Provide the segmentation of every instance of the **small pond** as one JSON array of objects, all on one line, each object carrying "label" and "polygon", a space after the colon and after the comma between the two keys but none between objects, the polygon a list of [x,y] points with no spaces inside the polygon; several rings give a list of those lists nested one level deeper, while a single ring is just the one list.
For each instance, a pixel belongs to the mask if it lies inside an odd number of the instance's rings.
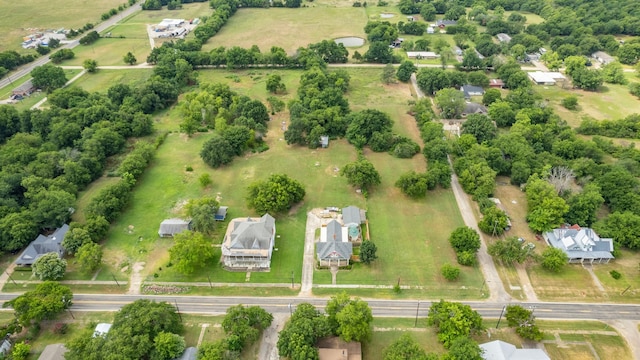
[{"label": "small pond", "polygon": [[342,37],[334,40],[337,43],[342,44],[346,47],[358,47],[364,45],[365,41],[363,38],[357,37]]},{"label": "small pond", "polygon": [[391,13],[383,13],[379,15],[381,16],[379,17],[384,18],[393,18],[395,15]]}]

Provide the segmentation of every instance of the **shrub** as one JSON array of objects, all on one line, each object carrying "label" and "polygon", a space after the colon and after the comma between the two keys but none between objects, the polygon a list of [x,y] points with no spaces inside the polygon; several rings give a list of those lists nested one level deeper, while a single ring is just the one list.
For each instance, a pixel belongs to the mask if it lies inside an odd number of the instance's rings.
[{"label": "shrub", "polygon": [[576,96],[570,96],[563,99],[562,98],[561,105],[564,107],[569,110],[574,110],[576,109],[578,104],[578,100]]},{"label": "shrub", "polygon": [[441,268],[441,273],[445,279],[446,279],[450,281],[454,281],[458,279],[460,274],[460,269],[448,263],[445,263]]},{"label": "shrub", "polygon": [[185,170],[188,172],[192,172],[193,171],[193,167],[191,166],[186,166]]},{"label": "shrub", "polygon": [[210,185],[212,184],[212,180],[209,174],[207,173],[203,173],[199,178],[199,182],[201,186],[201,187],[205,188]]},{"label": "shrub", "polygon": [[53,328],[52,330],[54,334],[66,334],[68,331],[68,324],[64,323],[56,323]]},{"label": "shrub", "polygon": [[611,277],[617,280],[619,280],[622,276],[622,274],[615,270],[612,270],[608,273],[612,276]]}]

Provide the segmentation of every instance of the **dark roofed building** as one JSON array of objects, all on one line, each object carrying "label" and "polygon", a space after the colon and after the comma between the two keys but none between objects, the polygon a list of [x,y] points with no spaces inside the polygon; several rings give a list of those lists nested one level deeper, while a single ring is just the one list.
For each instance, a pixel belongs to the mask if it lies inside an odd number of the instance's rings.
[{"label": "dark roofed building", "polygon": [[504,83],[503,80],[499,79],[490,79],[489,87],[494,88],[500,88],[500,89],[504,87]]},{"label": "dark roofed building", "polygon": [[22,97],[27,96],[34,92],[36,88],[33,84],[32,79],[30,79],[25,82],[16,88],[12,91],[13,96],[20,96]]},{"label": "dark roofed building", "polygon": [[275,220],[270,214],[266,214],[260,218],[238,218],[231,220],[226,232],[222,248],[222,261],[225,267],[229,270],[240,270],[244,271],[248,269],[261,270],[266,270],[270,269],[270,264],[275,238]]},{"label": "dark roofed building", "polygon": [[463,111],[462,116],[466,116],[472,114],[487,114],[487,109],[484,105],[477,103],[471,102],[467,102]]},{"label": "dark roofed building", "polygon": [[443,28],[447,26],[453,25],[457,25],[457,21],[453,20],[446,20],[442,19],[444,20],[437,20],[436,22],[436,26]]},{"label": "dark roofed building", "polygon": [[214,217],[216,221],[223,221],[226,219],[228,208],[227,206],[220,206],[216,212],[215,217]]},{"label": "dark roofed building", "polygon": [[355,206],[349,206],[342,209],[342,216],[343,222],[345,226],[349,226],[351,224],[355,224],[360,225],[366,222],[366,214],[365,210],[360,209]]},{"label": "dark roofed building", "polygon": [[65,224],[63,226],[57,229],[49,236],[40,235],[32,242],[29,245],[18,258],[15,263],[20,266],[30,266],[40,257],[45,254],[53,252],[58,254],[59,257],[63,257],[65,252],[61,244],[65,236],[69,229],[69,225]]},{"label": "dark roofed building", "polygon": [[164,220],[161,224],[158,232],[159,236],[164,237],[172,237],[176,234],[181,233],[179,232],[191,230],[191,220],[186,220],[175,218],[171,218],[173,219],[168,219]]},{"label": "dark roofed building", "polygon": [[570,263],[607,263],[615,257],[612,255],[613,249],[613,240],[609,238],[600,238],[592,228],[582,228],[577,225],[573,226],[560,228],[544,233],[543,237],[549,245],[560,249],[567,254]]},{"label": "dark roofed building", "polygon": [[317,257],[321,266],[348,266],[353,252],[353,245],[348,238],[348,228],[342,226],[337,220],[332,220],[327,225],[322,227],[321,230],[320,242],[316,244]]},{"label": "dark roofed building", "polygon": [[483,88],[482,87],[466,84],[468,85],[463,85],[460,89],[464,94],[465,99],[470,99],[472,95],[473,96],[482,96],[485,92]]}]

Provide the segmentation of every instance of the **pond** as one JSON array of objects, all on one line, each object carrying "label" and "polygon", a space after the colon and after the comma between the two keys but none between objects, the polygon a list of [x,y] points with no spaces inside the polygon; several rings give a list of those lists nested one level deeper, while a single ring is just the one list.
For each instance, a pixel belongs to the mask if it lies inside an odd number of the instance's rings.
[{"label": "pond", "polygon": [[384,18],[393,18],[395,15],[391,13],[383,13],[379,15],[381,16],[379,17]]},{"label": "pond", "polygon": [[342,44],[346,47],[358,47],[364,45],[365,41],[363,38],[357,37],[342,37],[334,40],[335,42],[339,44],[341,43]]}]

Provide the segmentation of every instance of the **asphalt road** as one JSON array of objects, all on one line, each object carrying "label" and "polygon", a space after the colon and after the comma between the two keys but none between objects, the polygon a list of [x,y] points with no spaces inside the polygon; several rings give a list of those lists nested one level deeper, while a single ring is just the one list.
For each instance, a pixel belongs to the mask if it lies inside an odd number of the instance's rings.
[{"label": "asphalt road", "polygon": [[[0,88],[10,84],[13,80],[17,80],[22,77],[30,73],[35,68],[50,62],[48,54],[40,57],[32,62],[24,65],[12,72],[6,77],[0,80]],[[141,9],[141,4],[138,3],[133,6],[126,8],[121,12],[107,20],[96,25],[93,30],[97,31],[99,33],[114,25],[122,19]],[[73,42],[60,47],[67,49],[72,49],[79,45],[79,39],[84,35],[79,35]]]},{"label": "asphalt road", "polygon": [[[286,314],[294,310],[296,305],[305,302],[310,303],[322,310],[328,299],[322,298],[312,298],[290,297],[280,298],[242,297],[182,296],[125,295],[88,294],[75,294],[71,311],[116,311],[125,305],[139,299],[148,299],[176,304],[180,312],[199,314],[224,314],[228,307],[239,304],[260,306],[271,313],[280,314]],[[624,304],[550,303],[544,302],[526,303],[515,303],[527,308],[533,308],[535,316],[540,319],[585,320],[640,320],[640,305]],[[385,317],[415,317],[417,311],[419,317],[426,317],[431,302],[412,300],[383,300],[367,299],[374,316]],[[499,318],[505,303],[473,302],[462,302],[469,305],[482,316],[488,318]],[[5,301],[17,296],[16,294],[0,294],[0,301]]]}]

